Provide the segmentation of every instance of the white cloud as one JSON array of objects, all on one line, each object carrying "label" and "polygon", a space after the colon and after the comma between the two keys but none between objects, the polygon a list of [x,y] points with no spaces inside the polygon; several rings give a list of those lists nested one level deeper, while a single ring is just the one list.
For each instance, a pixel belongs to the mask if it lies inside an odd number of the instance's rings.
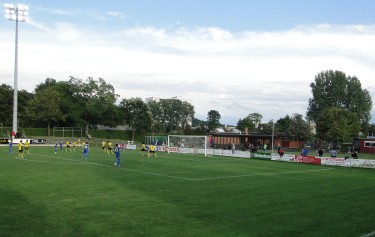
[{"label": "white cloud", "polygon": [[125,15],[123,13],[115,11],[109,11],[107,12],[106,13],[106,14],[112,17],[121,18],[125,18]]},{"label": "white cloud", "polygon": [[33,9],[40,11],[46,12],[50,14],[61,15],[72,15],[72,12],[62,9],[51,8],[39,7],[34,7]]},{"label": "white cloud", "polygon": [[[222,122],[233,124],[250,113],[257,112],[263,115],[265,121],[282,117],[288,114],[298,113],[305,115],[311,93],[309,86],[317,73],[323,70],[340,70],[349,75],[357,76],[360,80],[363,88],[368,88],[374,100],[375,92],[373,80],[375,73],[374,63],[375,59],[375,26],[336,26],[332,25],[300,26],[287,31],[267,32],[246,32],[234,33],[218,28],[200,28],[192,29],[180,28],[172,30],[151,27],[127,29],[120,32],[109,33],[104,31],[91,32],[72,24],[58,23],[52,29],[41,31],[27,32],[20,42],[20,57],[19,74],[20,80],[25,80],[19,85],[25,89],[35,88],[35,85],[43,82],[45,78],[50,77],[60,80],[68,80],[69,75],[85,78],[89,76],[100,77],[115,86],[116,90],[122,97],[179,96],[190,98],[195,106],[197,118],[205,119],[209,110],[214,109],[218,110],[222,116]],[[13,42],[7,37],[0,37],[1,62],[5,66],[0,68],[0,75],[11,78],[13,67],[12,52],[9,47]]]}]

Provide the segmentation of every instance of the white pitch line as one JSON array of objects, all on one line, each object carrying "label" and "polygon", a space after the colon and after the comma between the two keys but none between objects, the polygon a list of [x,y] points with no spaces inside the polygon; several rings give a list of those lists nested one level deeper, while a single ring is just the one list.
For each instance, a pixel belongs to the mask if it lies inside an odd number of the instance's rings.
[{"label": "white pitch line", "polygon": [[[162,174],[158,173],[143,171],[126,168],[120,167],[116,167],[109,165],[105,165],[98,163],[82,160],[74,160],[66,158],[62,158],[60,157],[56,159],[61,159],[70,161],[74,161],[72,162],[59,162],[59,163],[83,164],[87,164],[105,167],[125,170],[149,175],[158,176],[176,179],[192,181],[200,181],[209,180],[222,179],[239,178],[244,177],[265,176],[273,175],[290,174],[304,173],[313,172],[326,171],[334,169],[335,168],[319,169],[300,171],[294,171],[278,172],[270,173],[250,174],[246,175],[224,176],[219,177],[197,178],[188,178],[176,176]],[[38,162],[43,162],[58,163],[58,162],[48,161],[40,161]],[[24,159],[26,161],[32,161],[37,162],[39,161]],[[369,233],[371,234],[375,234],[375,230],[374,233]],[[370,237],[371,235],[369,236],[363,236],[366,237]],[[44,155],[47,156],[49,155]],[[48,156],[51,157],[53,156]]]},{"label": "white pitch line", "polygon": [[65,164],[63,163],[68,164],[85,164],[83,163],[72,162],[60,161],[44,161],[36,160],[32,160],[25,158],[20,159],[18,158],[14,158],[18,160],[33,162],[42,163],[61,163]]},{"label": "white pitch line", "polygon": [[[73,162],[60,162],[58,163],[82,164],[86,164],[100,166],[104,167],[113,168],[131,171],[134,172],[146,174],[150,175],[166,177],[176,179],[186,180],[193,181],[194,179],[187,178],[176,176],[167,175],[158,173],[148,172],[144,171],[136,170],[120,167],[115,167],[111,165],[106,165],[98,163],[92,162],[85,160],[74,160],[66,158],[58,157],[57,159],[61,159],[71,161]],[[37,162],[39,161],[25,159],[21,159],[21,160],[28,161],[33,161]],[[50,163],[57,163],[59,162],[49,161],[45,161],[43,162]],[[55,157],[53,156],[43,155],[49,157]]]},{"label": "white pitch line", "polygon": [[273,175],[288,174],[303,173],[314,172],[325,171],[335,169],[333,168],[328,168],[326,169],[317,169],[313,170],[297,171],[280,172],[270,173],[253,174],[245,175],[227,176],[217,177],[203,178],[195,179],[191,179],[195,181],[212,180],[219,179],[238,178],[244,177],[263,176]]},{"label": "white pitch line", "polygon": [[375,236],[375,231],[372,232],[361,236],[362,237],[371,237]]}]

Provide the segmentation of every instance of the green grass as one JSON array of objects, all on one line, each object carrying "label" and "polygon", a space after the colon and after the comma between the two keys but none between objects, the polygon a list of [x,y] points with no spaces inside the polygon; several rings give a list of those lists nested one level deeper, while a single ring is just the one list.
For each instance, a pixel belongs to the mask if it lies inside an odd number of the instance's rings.
[{"label": "green grass", "polygon": [[80,160],[80,152],[60,152],[55,156],[51,148],[43,147],[31,147],[31,154],[25,156],[24,160],[14,159],[15,155],[8,155],[7,147],[0,147],[0,236],[15,237],[23,236],[32,237],[55,236],[169,236],[173,237],[188,236],[247,236],[360,236],[375,231],[375,170],[369,169],[334,167],[293,163],[275,162],[261,160],[158,153],[159,158],[146,158],[141,156],[139,151],[127,151],[122,154],[122,168],[114,167],[115,157],[106,157],[99,148],[91,148],[88,160]]}]

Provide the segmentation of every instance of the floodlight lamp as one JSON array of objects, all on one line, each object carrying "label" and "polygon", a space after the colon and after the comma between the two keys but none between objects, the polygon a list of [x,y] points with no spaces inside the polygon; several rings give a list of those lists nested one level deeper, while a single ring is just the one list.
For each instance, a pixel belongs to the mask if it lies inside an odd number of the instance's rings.
[{"label": "floodlight lamp", "polygon": [[15,12],[11,9],[7,8],[6,10],[5,8],[5,12],[8,14],[12,14]]},{"label": "floodlight lamp", "polygon": [[5,14],[5,17],[9,20],[16,20],[16,16],[13,14]]},{"label": "floodlight lamp", "polygon": [[18,4],[17,8],[19,9],[17,10],[26,11],[28,10],[28,6],[23,4]]},{"label": "floodlight lamp", "polygon": [[5,5],[4,3],[5,8],[10,9],[14,9],[14,4],[5,3]]}]

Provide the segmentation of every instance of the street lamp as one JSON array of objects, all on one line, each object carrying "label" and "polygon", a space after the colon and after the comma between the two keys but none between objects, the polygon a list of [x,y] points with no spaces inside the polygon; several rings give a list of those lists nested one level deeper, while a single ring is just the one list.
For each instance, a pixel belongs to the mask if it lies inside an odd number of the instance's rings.
[{"label": "street lamp", "polygon": [[15,56],[14,77],[14,88],[13,109],[13,132],[17,134],[18,128],[18,94],[18,23],[19,21],[24,22],[27,20],[28,12],[28,6],[21,4],[14,5],[12,4],[6,4],[8,3],[4,4],[6,13],[5,16],[9,21],[15,21],[16,23],[15,40]]}]

